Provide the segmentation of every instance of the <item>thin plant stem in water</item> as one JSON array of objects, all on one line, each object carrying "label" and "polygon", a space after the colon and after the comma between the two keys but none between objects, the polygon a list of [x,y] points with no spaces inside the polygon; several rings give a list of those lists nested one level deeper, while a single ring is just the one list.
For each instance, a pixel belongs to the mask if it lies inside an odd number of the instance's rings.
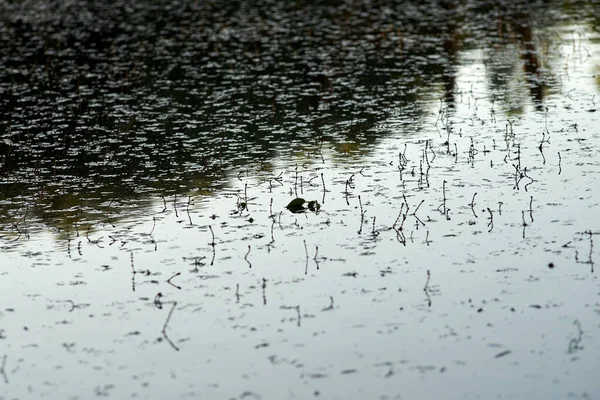
[{"label": "thin plant stem in water", "polygon": [[214,232],[211,225],[209,225],[209,229],[211,233],[212,239],[211,243],[208,243],[214,248],[215,246],[216,245]]},{"label": "thin plant stem in water", "polygon": [[380,232],[375,229],[376,217],[376,216],[373,217],[372,228],[372,234],[375,238],[376,237],[378,236]]},{"label": "thin plant stem in water", "polygon": [[179,351],[179,349],[168,336],[166,330],[167,330],[167,326],[171,319],[171,318],[176,306],[177,306],[177,302],[173,301],[172,303],[173,305],[167,317],[163,326],[162,331],[163,336],[172,347],[177,351]]},{"label": "thin plant stem in water", "polygon": [[305,251],[306,258],[305,259],[305,276],[307,273],[309,258],[307,247],[306,240],[303,240]]},{"label": "thin plant stem in water", "polygon": [[180,273],[182,272],[177,272],[169,278],[166,282],[172,286],[180,290],[181,290],[181,287],[171,282],[172,279],[182,274]]},{"label": "thin plant stem in water", "polygon": [[430,280],[431,275],[429,270],[427,270],[427,279],[424,287],[423,290],[425,293],[427,297],[428,303],[428,307],[431,307],[432,303],[431,298],[429,293],[429,289],[428,287]]},{"label": "thin plant stem in water", "polygon": [[443,201],[438,208],[438,212],[439,211],[444,215],[445,215],[447,220],[449,220],[450,219],[448,214],[449,210],[447,207],[446,202],[447,204],[446,191],[446,185],[447,181],[445,179],[443,182]]},{"label": "thin plant stem in water", "polygon": [[71,260],[71,247],[70,242],[71,244],[70,231],[68,225],[67,228],[67,250],[68,256]]},{"label": "thin plant stem in water", "polygon": [[153,217],[153,225],[151,230],[149,234],[151,236],[154,231],[156,223],[156,217]]},{"label": "thin plant stem in water", "polygon": [[173,203],[174,207],[175,214],[176,218],[178,218],[177,205],[177,194],[175,194]]},{"label": "thin plant stem in water", "polygon": [[362,229],[363,225],[365,212],[363,209],[362,203],[360,195],[358,195],[359,204],[360,208],[360,226],[358,232],[359,236],[362,232]]},{"label": "thin plant stem in water", "polygon": [[423,226],[425,226],[425,224],[416,214],[419,209],[421,206],[425,201],[424,199],[423,199],[416,208],[414,212],[411,215],[416,218],[417,223],[416,225],[418,230],[419,223],[420,224]]},{"label": "thin plant stem in water", "polygon": [[248,250],[244,257],[245,261],[248,263],[250,269],[251,267],[252,269],[252,265],[248,259],[248,255],[249,255],[251,250],[251,246],[249,244],[248,246]]},{"label": "thin plant stem in water", "polygon": [[325,198],[326,190],[324,178],[324,174],[322,173],[320,174],[321,176],[323,191],[322,204],[325,204]]},{"label": "thin plant stem in water", "polygon": [[216,247],[212,246],[212,256],[210,266],[213,266],[215,260],[216,252],[215,248]]},{"label": "thin plant stem in water", "polygon": [[330,300],[330,304],[329,306],[322,309],[322,311],[329,311],[334,309],[334,298],[331,296],[329,296]]},{"label": "thin plant stem in water", "polygon": [[530,216],[530,218],[532,223],[534,222],[533,215],[532,203],[533,201],[533,196],[531,196],[530,198],[529,211],[528,209]]},{"label": "thin plant stem in water", "polygon": [[0,376],[1,374],[3,378],[5,383],[8,384],[9,382],[9,381],[6,374],[6,368],[5,370],[6,365],[7,355],[3,355],[2,360],[2,362],[0,366]]},{"label": "thin plant stem in water", "polygon": [[471,203],[467,204],[470,206],[472,212],[476,219],[477,218],[478,218],[477,214],[475,212],[474,208],[475,202],[475,198],[477,194],[477,192],[475,192],[472,198],[472,199]]},{"label": "thin plant stem in water", "polygon": [[130,263],[132,271],[132,291],[135,292],[135,276],[136,272],[134,266],[134,259],[133,252],[131,252],[130,255]]},{"label": "thin plant stem in water", "polygon": [[558,167],[559,168],[558,175],[560,175],[562,171],[561,162],[562,161],[560,152],[558,152],[558,156],[559,160]]},{"label": "thin plant stem in water", "polygon": [[135,275],[139,273],[149,276],[150,274],[150,270],[135,270],[134,265],[134,259],[133,252],[130,252],[130,264],[132,271],[132,291],[135,292],[135,285],[136,287],[135,280]]},{"label": "thin plant stem in water", "polygon": [[490,222],[488,224],[489,229],[488,232],[491,232],[493,228],[493,215],[492,210],[488,207],[487,206],[487,211],[488,211],[490,216],[489,218]]},{"label": "thin plant stem in water", "polygon": [[191,196],[188,196],[188,200],[186,208],[186,212],[188,216],[188,218],[190,225],[193,225],[190,213],[189,212],[189,208],[191,201]]}]

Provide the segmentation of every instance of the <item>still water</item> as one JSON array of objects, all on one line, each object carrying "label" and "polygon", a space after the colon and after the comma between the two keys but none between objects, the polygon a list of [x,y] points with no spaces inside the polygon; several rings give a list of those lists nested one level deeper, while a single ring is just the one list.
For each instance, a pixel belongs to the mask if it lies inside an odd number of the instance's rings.
[{"label": "still water", "polygon": [[[0,1],[0,270],[3,304],[0,310],[0,399],[175,398],[231,399],[594,398],[600,395],[600,284],[595,270],[600,229],[599,201],[600,3],[432,2],[423,5],[381,2],[281,3],[145,2],[141,4],[33,1],[16,4]],[[312,207],[292,212],[285,206],[299,197]]]}]

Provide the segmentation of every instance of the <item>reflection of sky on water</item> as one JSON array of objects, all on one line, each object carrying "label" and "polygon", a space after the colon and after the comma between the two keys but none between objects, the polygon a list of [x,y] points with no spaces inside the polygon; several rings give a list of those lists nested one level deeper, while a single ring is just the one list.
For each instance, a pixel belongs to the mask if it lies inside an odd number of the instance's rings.
[{"label": "reflection of sky on water", "polygon": [[[53,241],[59,233],[46,229],[18,242],[19,252],[3,252],[4,298],[9,299],[2,316],[6,328],[10,389],[20,395],[33,385],[35,394],[53,397],[105,392],[114,397],[228,397],[258,394],[263,398],[309,398],[317,393],[324,398],[431,397],[509,397],[547,398],[598,394],[593,377],[598,374],[597,305],[598,281],[587,263],[591,239],[583,231],[597,231],[598,141],[597,112],[593,112],[599,45],[584,38],[582,43],[594,57],[573,58],[565,71],[563,56],[573,54],[574,44],[566,41],[545,60],[561,84],[544,98],[545,109],[537,110],[525,80],[509,80],[515,85],[503,102],[492,103],[484,53],[474,50],[462,54],[456,78],[455,108],[442,107],[453,126],[449,137],[438,119],[440,106],[437,93],[425,104],[425,118],[412,124],[401,117],[382,122],[378,128],[388,132],[366,148],[324,144],[321,153],[288,149],[272,161],[268,171],[234,174],[212,196],[194,196],[193,192],[152,200],[111,224],[102,214],[89,231],[70,232],[68,244]],[[407,216],[404,246],[390,228],[400,210],[405,193],[412,213],[423,199],[417,215],[425,224]],[[282,208],[297,195],[322,203],[321,213],[291,214]],[[426,139],[437,153],[427,177],[419,180]],[[167,301],[179,302],[165,331],[181,351],[157,342],[171,306]],[[516,145],[520,145],[521,163],[533,180],[522,178],[519,190],[514,189]],[[450,220],[439,213],[445,179]],[[231,216],[246,189],[249,210]],[[404,151],[409,163],[400,177],[398,154]],[[471,137],[476,151],[472,165],[467,162]],[[158,291],[164,295],[161,311],[152,302]],[[507,119],[511,119],[514,136],[506,144]],[[359,193],[366,214],[361,234]],[[213,266],[210,225],[217,241]],[[299,327],[295,308],[299,304],[302,318]],[[188,195],[195,200],[186,213]],[[282,185],[273,179],[282,171]],[[194,259],[203,265],[194,273]],[[335,309],[326,311],[332,296]],[[327,190],[323,198],[322,172]]]}]

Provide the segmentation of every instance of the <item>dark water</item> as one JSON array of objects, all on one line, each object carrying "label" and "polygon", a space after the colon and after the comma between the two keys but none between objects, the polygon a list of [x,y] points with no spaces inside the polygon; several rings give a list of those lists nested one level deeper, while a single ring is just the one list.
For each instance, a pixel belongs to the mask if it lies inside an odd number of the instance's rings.
[{"label": "dark water", "polygon": [[[596,275],[600,133],[597,109],[600,85],[600,2],[429,2],[421,4],[378,2],[142,2],[0,2],[0,267],[4,304],[0,310],[0,399],[27,398],[398,398],[595,398],[598,394],[600,286]],[[298,196],[314,203],[306,212],[292,213],[284,207]]]},{"label": "dark water", "polygon": [[[382,125],[392,116],[402,130],[418,133],[423,129],[421,121],[431,110],[431,101],[441,99],[451,107],[471,87],[459,87],[455,82],[466,53],[483,47],[489,94],[499,108],[521,108],[509,97],[519,69],[537,109],[542,112],[544,99],[557,85],[557,75],[546,68],[544,48],[565,39],[550,31],[534,36],[534,29],[573,23],[596,28],[598,4],[455,3],[391,4],[334,2],[328,6],[296,3],[227,4],[204,2],[145,2],[137,6],[116,2],[43,2],[3,3],[0,41],[2,50],[1,97],[2,169],[7,197],[41,195],[49,202],[62,190],[77,195],[68,201],[137,199],[139,194],[172,194],[191,189],[219,186],[223,174],[234,175],[248,169],[272,169],[273,162],[295,150],[315,152],[323,146],[351,142],[354,150],[365,151],[391,132]],[[498,52],[512,51],[510,57],[497,61]]]}]

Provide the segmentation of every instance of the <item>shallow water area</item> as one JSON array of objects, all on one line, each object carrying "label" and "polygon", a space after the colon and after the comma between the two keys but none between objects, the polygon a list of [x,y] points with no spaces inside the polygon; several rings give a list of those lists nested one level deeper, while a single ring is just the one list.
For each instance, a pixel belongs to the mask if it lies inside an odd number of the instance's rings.
[{"label": "shallow water area", "polygon": [[[68,8],[41,16],[1,5],[3,44],[34,21],[46,27],[20,42],[23,56],[3,55],[2,93],[1,149],[0,262],[4,303],[0,311],[0,398],[229,398],[244,399],[323,398],[596,398],[600,393],[595,377],[600,371],[600,283],[597,278],[599,161],[600,11],[597,2],[536,4],[508,3],[502,7],[479,1],[427,7],[373,4],[287,5],[265,2],[252,7],[174,6],[160,4],[104,10],[91,3],[80,14]],[[286,206],[299,197],[313,208],[291,212]],[[86,20],[97,15],[97,31],[85,28]]]}]

